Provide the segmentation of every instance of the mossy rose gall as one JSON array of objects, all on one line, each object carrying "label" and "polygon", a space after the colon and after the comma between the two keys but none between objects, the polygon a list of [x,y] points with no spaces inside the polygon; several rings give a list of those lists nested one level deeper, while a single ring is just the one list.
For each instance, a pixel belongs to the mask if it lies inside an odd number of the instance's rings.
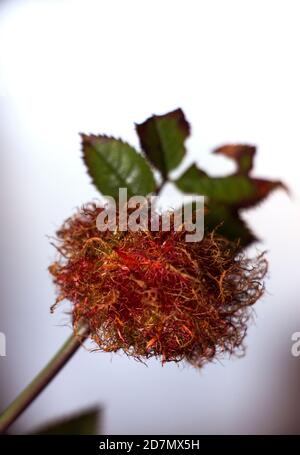
[{"label": "mossy rose gall", "polygon": [[263,293],[263,278],[268,268],[263,254],[254,259],[246,259],[232,243],[215,233],[207,234],[201,242],[185,242],[185,230],[164,232],[160,228],[156,233],[149,230],[134,232],[115,231],[99,232],[96,226],[96,219],[102,208],[90,203],[68,220],[58,232],[57,245],[61,258],[50,267],[58,292],[57,303],[67,298],[73,305],[73,323],[75,328],[84,319],[89,327],[91,337],[101,351],[115,352],[120,350],[141,360],[156,356],[164,362],[185,360],[196,366],[202,366],[206,361],[226,352],[234,353],[242,349],[251,307]]}]

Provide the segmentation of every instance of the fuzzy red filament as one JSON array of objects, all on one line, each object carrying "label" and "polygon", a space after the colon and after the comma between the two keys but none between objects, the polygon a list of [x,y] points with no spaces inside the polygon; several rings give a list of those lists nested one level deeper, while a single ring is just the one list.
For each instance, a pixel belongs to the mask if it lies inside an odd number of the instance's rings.
[{"label": "fuzzy red filament", "polygon": [[102,209],[91,203],[65,222],[58,234],[57,247],[60,253],[60,260],[49,267],[58,289],[57,303],[67,298],[73,305],[73,322],[74,328],[83,319],[89,323],[91,337],[100,350],[114,352],[120,350],[141,360],[154,356],[159,358],[164,362],[185,360],[199,367],[205,362],[223,353],[235,353],[242,350],[251,307],[263,293],[262,280],[266,273],[267,263],[263,255],[253,260],[245,258],[225,239],[213,233],[207,234],[201,242],[185,242],[185,231],[155,232],[148,231],[130,232],[98,232],[95,219]]}]

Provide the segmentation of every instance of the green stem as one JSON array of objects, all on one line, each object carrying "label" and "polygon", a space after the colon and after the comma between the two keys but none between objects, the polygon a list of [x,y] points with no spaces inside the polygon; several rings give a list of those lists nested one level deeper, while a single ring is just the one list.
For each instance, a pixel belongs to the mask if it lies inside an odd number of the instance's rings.
[{"label": "green stem", "polygon": [[156,189],[154,194],[158,196],[161,192],[163,188],[168,181],[168,179],[167,178],[163,178],[162,182],[160,184]]},{"label": "green stem", "polygon": [[4,433],[8,428],[18,417],[34,400],[45,388],[75,353],[87,337],[89,333],[87,325],[83,323],[76,328],[76,333],[72,334],[52,359],[36,377],[21,393],[0,416],[0,434]]}]

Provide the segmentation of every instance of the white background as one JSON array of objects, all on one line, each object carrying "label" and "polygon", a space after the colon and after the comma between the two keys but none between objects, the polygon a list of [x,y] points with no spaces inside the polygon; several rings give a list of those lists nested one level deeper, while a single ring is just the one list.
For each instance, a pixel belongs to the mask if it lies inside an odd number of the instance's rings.
[{"label": "white background", "polygon": [[[0,400],[2,408],[8,404],[40,369],[70,333],[69,318],[62,309],[52,317],[48,311],[56,296],[47,269],[55,254],[46,235],[53,235],[63,220],[79,206],[97,196],[97,192],[90,182],[80,156],[79,132],[106,133],[121,137],[138,147],[133,122],[140,122],[153,113],[160,114],[181,106],[192,125],[192,136],[187,143],[190,153],[181,169],[194,159],[202,167],[216,174],[232,171],[233,165],[224,158],[208,154],[215,146],[228,142],[249,142],[258,145],[255,175],[284,181],[291,187],[292,198],[280,191],[255,210],[247,212],[245,217],[264,242],[256,247],[269,250],[270,278],[267,283],[268,295],[256,305],[256,319],[247,336],[248,351],[245,358],[217,362],[200,371],[171,364],[162,368],[158,361],[150,361],[148,368],[121,355],[80,352],[14,426],[15,432],[25,432],[54,418],[97,404],[104,408],[102,432],[123,434],[146,433],[284,433],[299,432],[300,404],[300,359],[290,355],[292,332],[300,331],[299,296],[299,182],[300,127],[299,2],[290,0],[220,0],[164,0],[147,2],[138,0],[24,1],[0,2],[0,140],[1,162],[1,268],[2,296],[0,304],[0,330],[7,336],[7,358],[0,358]],[[176,204],[177,193],[169,186],[163,195],[166,205]]]}]

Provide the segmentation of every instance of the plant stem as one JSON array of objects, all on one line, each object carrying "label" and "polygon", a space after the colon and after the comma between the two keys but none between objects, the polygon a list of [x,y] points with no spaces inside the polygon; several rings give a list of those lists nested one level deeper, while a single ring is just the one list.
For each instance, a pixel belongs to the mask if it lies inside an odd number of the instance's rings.
[{"label": "plant stem", "polygon": [[76,332],[72,334],[52,359],[36,377],[7,408],[0,417],[0,434],[4,433],[8,428],[18,417],[34,400],[46,387],[50,382],[64,366],[75,353],[89,334],[87,324],[83,323],[76,328]]},{"label": "plant stem", "polygon": [[163,178],[162,182],[160,184],[156,189],[155,193],[154,194],[158,196],[161,192],[163,188],[168,181],[168,179],[167,178]]}]

